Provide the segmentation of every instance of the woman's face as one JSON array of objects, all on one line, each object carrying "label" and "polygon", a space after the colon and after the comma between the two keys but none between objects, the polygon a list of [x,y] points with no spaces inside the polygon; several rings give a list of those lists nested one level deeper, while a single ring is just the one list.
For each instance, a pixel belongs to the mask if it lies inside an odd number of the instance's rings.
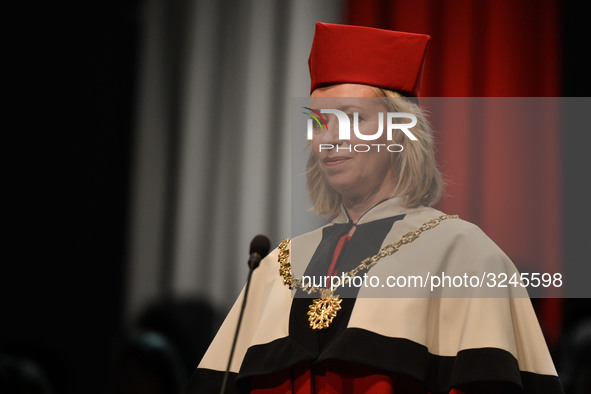
[{"label": "woman's face", "polygon": [[[338,84],[314,90],[311,96],[311,108],[318,112],[322,109],[335,109],[346,113],[350,120],[350,139],[339,140],[339,123],[335,114],[323,114],[328,127],[315,127],[311,145],[314,157],[326,182],[346,199],[364,199],[373,196],[388,198],[393,192],[395,185],[395,178],[393,164],[393,155],[399,154],[390,152],[385,148],[392,142],[387,140],[386,125],[386,108],[383,102],[377,98],[375,89],[367,85],[349,84]],[[379,128],[379,112],[383,117],[383,133],[377,140],[363,140],[358,138],[353,130],[355,112],[359,113],[358,122],[359,131],[365,135],[376,134]],[[364,152],[369,145],[369,151]]]}]

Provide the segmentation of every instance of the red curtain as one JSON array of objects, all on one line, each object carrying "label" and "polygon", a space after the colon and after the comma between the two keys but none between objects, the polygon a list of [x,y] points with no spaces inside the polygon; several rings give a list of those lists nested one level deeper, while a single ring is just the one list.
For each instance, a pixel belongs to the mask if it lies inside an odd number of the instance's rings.
[{"label": "red curtain", "polygon": [[[427,34],[431,36],[424,72],[421,97],[557,97],[561,95],[561,44],[560,8],[558,0],[347,0],[346,23],[356,25]],[[501,127],[485,127],[459,135],[442,129],[438,136],[439,146],[438,159],[447,180],[446,196],[437,208],[449,213],[458,213],[463,218],[477,224],[520,266],[547,273],[560,272],[562,256],[561,143],[556,110],[552,108],[543,114],[553,125],[535,129],[531,127],[524,128],[524,132],[507,135]],[[560,298],[533,300],[550,348],[556,345],[559,337],[562,305]]]}]

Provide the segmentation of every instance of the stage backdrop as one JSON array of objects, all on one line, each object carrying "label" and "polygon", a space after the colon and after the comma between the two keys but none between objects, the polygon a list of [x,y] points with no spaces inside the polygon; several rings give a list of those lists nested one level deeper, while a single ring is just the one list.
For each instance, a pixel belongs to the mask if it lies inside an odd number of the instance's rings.
[{"label": "stage backdrop", "polygon": [[290,199],[307,195],[304,190],[290,191],[290,161],[288,105],[290,97],[308,97],[310,84],[307,62],[316,22],[342,23],[343,1],[290,0],[286,1],[265,0],[189,1],[148,0],[142,3],[142,39],[135,141],[132,163],[132,187],[125,319],[129,324],[150,302],[167,297],[204,297],[225,314],[237,296],[246,279],[249,243],[256,234],[267,234],[275,247],[285,237],[292,237]]},{"label": "stage backdrop", "polygon": [[[269,235],[274,245],[291,232],[287,108],[290,97],[302,97],[310,93],[307,60],[316,21],[354,24],[430,34],[432,38],[428,52],[422,94],[433,97],[502,97],[561,96],[559,1],[496,1],[492,0],[406,1],[351,0],[345,1],[203,1],[169,2],[162,0],[150,0],[143,3],[143,42],[133,165],[126,319],[130,320],[150,301],[169,296],[202,295],[224,310],[232,303],[246,277],[246,258],[249,242],[257,232]],[[461,136],[443,130],[439,135],[439,161],[448,182],[447,193],[439,208],[480,225],[517,263],[552,273],[561,270],[561,226],[560,131],[552,127],[533,134],[505,135],[503,130],[483,127]],[[546,301],[538,308],[548,340],[553,344],[559,332],[560,310],[555,302]],[[525,150],[505,149],[510,138],[530,147]]]},{"label": "stage backdrop", "polygon": [[[468,0],[439,1],[433,0],[395,1],[383,0],[348,0],[345,20],[349,24],[428,34],[431,38],[425,68],[421,95],[426,97],[561,97],[561,33],[559,0],[524,1]],[[446,194],[438,208],[449,213],[459,213],[461,217],[478,225],[521,267],[531,267],[531,272],[562,272],[562,230],[561,133],[557,123],[557,114],[554,108],[542,114],[548,121],[548,126],[541,129],[525,128],[523,133],[516,134],[509,128],[480,126],[460,135],[447,128],[440,129],[438,160],[447,181]],[[550,345],[555,345],[559,335],[561,316],[560,300],[546,299],[535,305]],[[471,120],[470,108],[466,108],[464,121]]]}]

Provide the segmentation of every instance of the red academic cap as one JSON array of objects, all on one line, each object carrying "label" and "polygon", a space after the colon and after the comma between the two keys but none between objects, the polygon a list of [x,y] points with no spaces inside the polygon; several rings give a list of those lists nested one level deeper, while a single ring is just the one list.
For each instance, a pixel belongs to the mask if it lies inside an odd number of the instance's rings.
[{"label": "red academic cap", "polygon": [[422,70],[429,39],[429,35],[399,32],[366,27],[322,23],[318,22],[316,26],[315,34],[308,63],[311,77],[311,92],[319,87],[343,83],[354,83],[370,85],[397,91],[410,96],[418,96],[420,87]]}]

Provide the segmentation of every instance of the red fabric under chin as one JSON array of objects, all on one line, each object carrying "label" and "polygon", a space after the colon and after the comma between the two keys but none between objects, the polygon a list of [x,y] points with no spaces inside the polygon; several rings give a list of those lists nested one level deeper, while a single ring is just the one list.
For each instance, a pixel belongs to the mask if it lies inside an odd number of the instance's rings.
[{"label": "red fabric under chin", "polygon": [[[329,276],[333,276],[338,275],[338,271],[336,268],[336,264],[341,253],[345,245],[351,238],[352,237],[347,234],[343,235],[343,237],[342,235],[337,244],[334,252],[332,258],[327,274]],[[325,287],[327,287],[326,285],[325,283]]]}]

